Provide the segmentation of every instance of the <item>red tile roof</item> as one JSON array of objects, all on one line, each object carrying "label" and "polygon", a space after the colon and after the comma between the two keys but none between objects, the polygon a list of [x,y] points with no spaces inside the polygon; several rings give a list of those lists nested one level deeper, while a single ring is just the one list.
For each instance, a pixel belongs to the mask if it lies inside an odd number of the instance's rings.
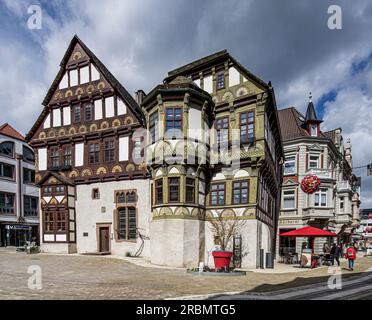
[{"label": "red tile roof", "polygon": [[6,123],[0,126],[0,134],[16,139],[23,141],[25,141],[25,139],[23,135],[22,135],[10,125],[7,123]]},{"label": "red tile roof", "polygon": [[305,137],[309,135],[307,131],[301,127],[304,119],[304,116],[293,107],[289,107],[289,108],[278,110],[279,121],[283,140],[289,140],[301,137]]}]

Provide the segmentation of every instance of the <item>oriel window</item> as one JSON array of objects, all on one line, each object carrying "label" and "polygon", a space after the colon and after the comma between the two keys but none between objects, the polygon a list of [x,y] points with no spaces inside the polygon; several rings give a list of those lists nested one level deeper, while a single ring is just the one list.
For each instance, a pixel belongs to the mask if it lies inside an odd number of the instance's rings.
[{"label": "oriel window", "polygon": [[241,143],[251,143],[253,142],[255,137],[254,130],[254,111],[249,111],[251,112],[246,112],[240,113],[240,137]]},{"label": "oriel window", "polygon": [[180,195],[179,190],[179,183],[180,179],[178,178],[170,178],[168,179],[169,197],[169,202],[178,202],[180,201],[179,196]]},{"label": "oriel window", "polygon": [[175,107],[173,108],[167,108],[166,111],[166,136],[169,138],[175,137],[177,138],[181,138],[182,136],[182,109],[179,107]]},{"label": "oriel window", "polygon": [[104,145],[105,149],[105,162],[111,162],[115,160],[115,144],[114,140],[108,140],[110,141],[105,141]]},{"label": "oriel window", "polygon": [[89,162],[92,163],[98,163],[99,161],[99,144],[97,143],[93,143],[89,145]]}]

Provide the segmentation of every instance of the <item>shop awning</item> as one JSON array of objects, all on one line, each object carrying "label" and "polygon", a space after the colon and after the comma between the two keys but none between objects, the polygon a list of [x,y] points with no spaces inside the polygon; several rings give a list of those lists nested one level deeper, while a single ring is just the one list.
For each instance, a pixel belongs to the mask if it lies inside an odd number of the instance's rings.
[{"label": "shop awning", "polygon": [[324,230],[309,226],[305,227],[287,232],[280,234],[280,236],[295,237],[335,237],[338,235],[334,233]]}]

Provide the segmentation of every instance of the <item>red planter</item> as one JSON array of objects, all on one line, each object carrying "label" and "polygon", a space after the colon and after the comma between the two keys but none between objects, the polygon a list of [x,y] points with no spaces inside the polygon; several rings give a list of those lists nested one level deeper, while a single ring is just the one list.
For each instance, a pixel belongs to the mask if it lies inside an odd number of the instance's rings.
[{"label": "red planter", "polygon": [[212,253],[214,260],[215,267],[216,269],[220,269],[225,267],[229,268],[230,264],[231,256],[232,258],[233,253],[229,251],[213,251]]}]

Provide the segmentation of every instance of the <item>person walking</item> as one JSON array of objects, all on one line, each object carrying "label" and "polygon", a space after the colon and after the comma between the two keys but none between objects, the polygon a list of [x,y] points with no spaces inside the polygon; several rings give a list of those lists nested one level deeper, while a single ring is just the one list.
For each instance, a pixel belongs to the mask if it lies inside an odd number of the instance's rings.
[{"label": "person walking", "polygon": [[340,265],[340,261],[339,259],[341,255],[341,249],[340,244],[337,243],[335,246],[334,252],[332,260],[334,262],[333,258],[334,259],[335,259],[339,267]]},{"label": "person walking", "polygon": [[336,248],[336,244],[334,242],[331,247],[330,252],[331,257],[329,258],[331,258],[331,262],[332,266],[334,265],[335,253]]},{"label": "person walking", "polygon": [[354,266],[356,258],[356,252],[354,248],[351,244],[349,244],[345,254],[345,258],[348,259],[348,265],[350,270],[352,271],[354,270]]}]

